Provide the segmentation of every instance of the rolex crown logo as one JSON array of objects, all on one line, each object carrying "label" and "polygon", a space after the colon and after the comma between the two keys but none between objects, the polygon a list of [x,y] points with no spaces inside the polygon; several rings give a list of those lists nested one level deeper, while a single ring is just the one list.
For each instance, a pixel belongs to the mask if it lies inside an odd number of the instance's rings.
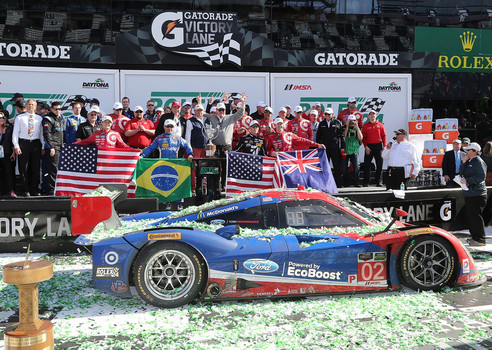
[{"label": "rolex crown logo", "polygon": [[474,43],[477,37],[473,32],[467,31],[468,32],[463,32],[463,33],[460,37],[463,49],[466,52],[470,52],[473,48]]}]

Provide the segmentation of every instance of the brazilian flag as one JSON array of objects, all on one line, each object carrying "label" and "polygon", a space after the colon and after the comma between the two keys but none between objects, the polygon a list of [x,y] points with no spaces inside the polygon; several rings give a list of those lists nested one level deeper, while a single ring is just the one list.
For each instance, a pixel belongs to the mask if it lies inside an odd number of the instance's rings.
[{"label": "brazilian flag", "polygon": [[175,201],[184,198],[191,197],[191,168],[193,163],[185,159],[164,159],[140,159],[137,164],[135,174],[137,187],[135,192],[136,198],[153,198],[157,197],[160,203]]}]

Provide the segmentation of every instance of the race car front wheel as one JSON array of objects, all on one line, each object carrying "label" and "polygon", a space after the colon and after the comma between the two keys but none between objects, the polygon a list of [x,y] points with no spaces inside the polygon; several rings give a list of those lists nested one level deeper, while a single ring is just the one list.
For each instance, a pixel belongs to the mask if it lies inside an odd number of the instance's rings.
[{"label": "race car front wheel", "polygon": [[151,245],[144,249],[137,257],[134,267],[134,279],[137,291],[142,298],[149,303],[155,306],[167,308],[179,307],[188,303],[196,297],[200,291],[204,283],[205,273],[205,265],[200,255],[193,249],[183,244],[172,242],[159,242]]},{"label": "race car front wheel", "polygon": [[438,291],[444,286],[450,283],[457,270],[457,260],[455,250],[449,242],[440,236],[419,236],[411,239],[403,250],[400,259],[400,270],[404,284],[413,289],[429,291],[429,290]]}]

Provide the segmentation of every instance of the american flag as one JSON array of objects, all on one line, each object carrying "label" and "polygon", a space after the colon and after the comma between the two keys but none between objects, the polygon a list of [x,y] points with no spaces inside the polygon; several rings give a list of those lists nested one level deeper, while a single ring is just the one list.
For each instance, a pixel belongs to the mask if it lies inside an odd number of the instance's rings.
[{"label": "american flag", "polygon": [[274,158],[236,152],[228,152],[227,159],[226,196],[233,196],[242,192],[261,190],[265,189],[278,188],[283,186],[283,180],[279,171],[277,160]]},{"label": "american flag", "polygon": [[72,144],[62,146],[55,186],[55,195],[62,196],[79,196],[88,193],[103,184],[125,184],[129,186],[128,197],[134,197],[135,187],[133,184],[133,191],[130,184],[135,167],[139,159],[140,150],[130,149],[107,148],[92,146],[76,145]]}]

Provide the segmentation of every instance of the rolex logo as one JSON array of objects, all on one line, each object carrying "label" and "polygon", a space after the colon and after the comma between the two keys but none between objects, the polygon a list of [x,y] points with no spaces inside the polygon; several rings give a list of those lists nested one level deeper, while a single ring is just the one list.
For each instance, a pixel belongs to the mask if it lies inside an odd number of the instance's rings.
[{"label": "rolex logo", "polygon": [[467,31],[468,32],[463,32],[463,33],[460,37],[463,49],[466,52],[470,52],[473,48],[474,43],[477,37],[473,32]]}]

